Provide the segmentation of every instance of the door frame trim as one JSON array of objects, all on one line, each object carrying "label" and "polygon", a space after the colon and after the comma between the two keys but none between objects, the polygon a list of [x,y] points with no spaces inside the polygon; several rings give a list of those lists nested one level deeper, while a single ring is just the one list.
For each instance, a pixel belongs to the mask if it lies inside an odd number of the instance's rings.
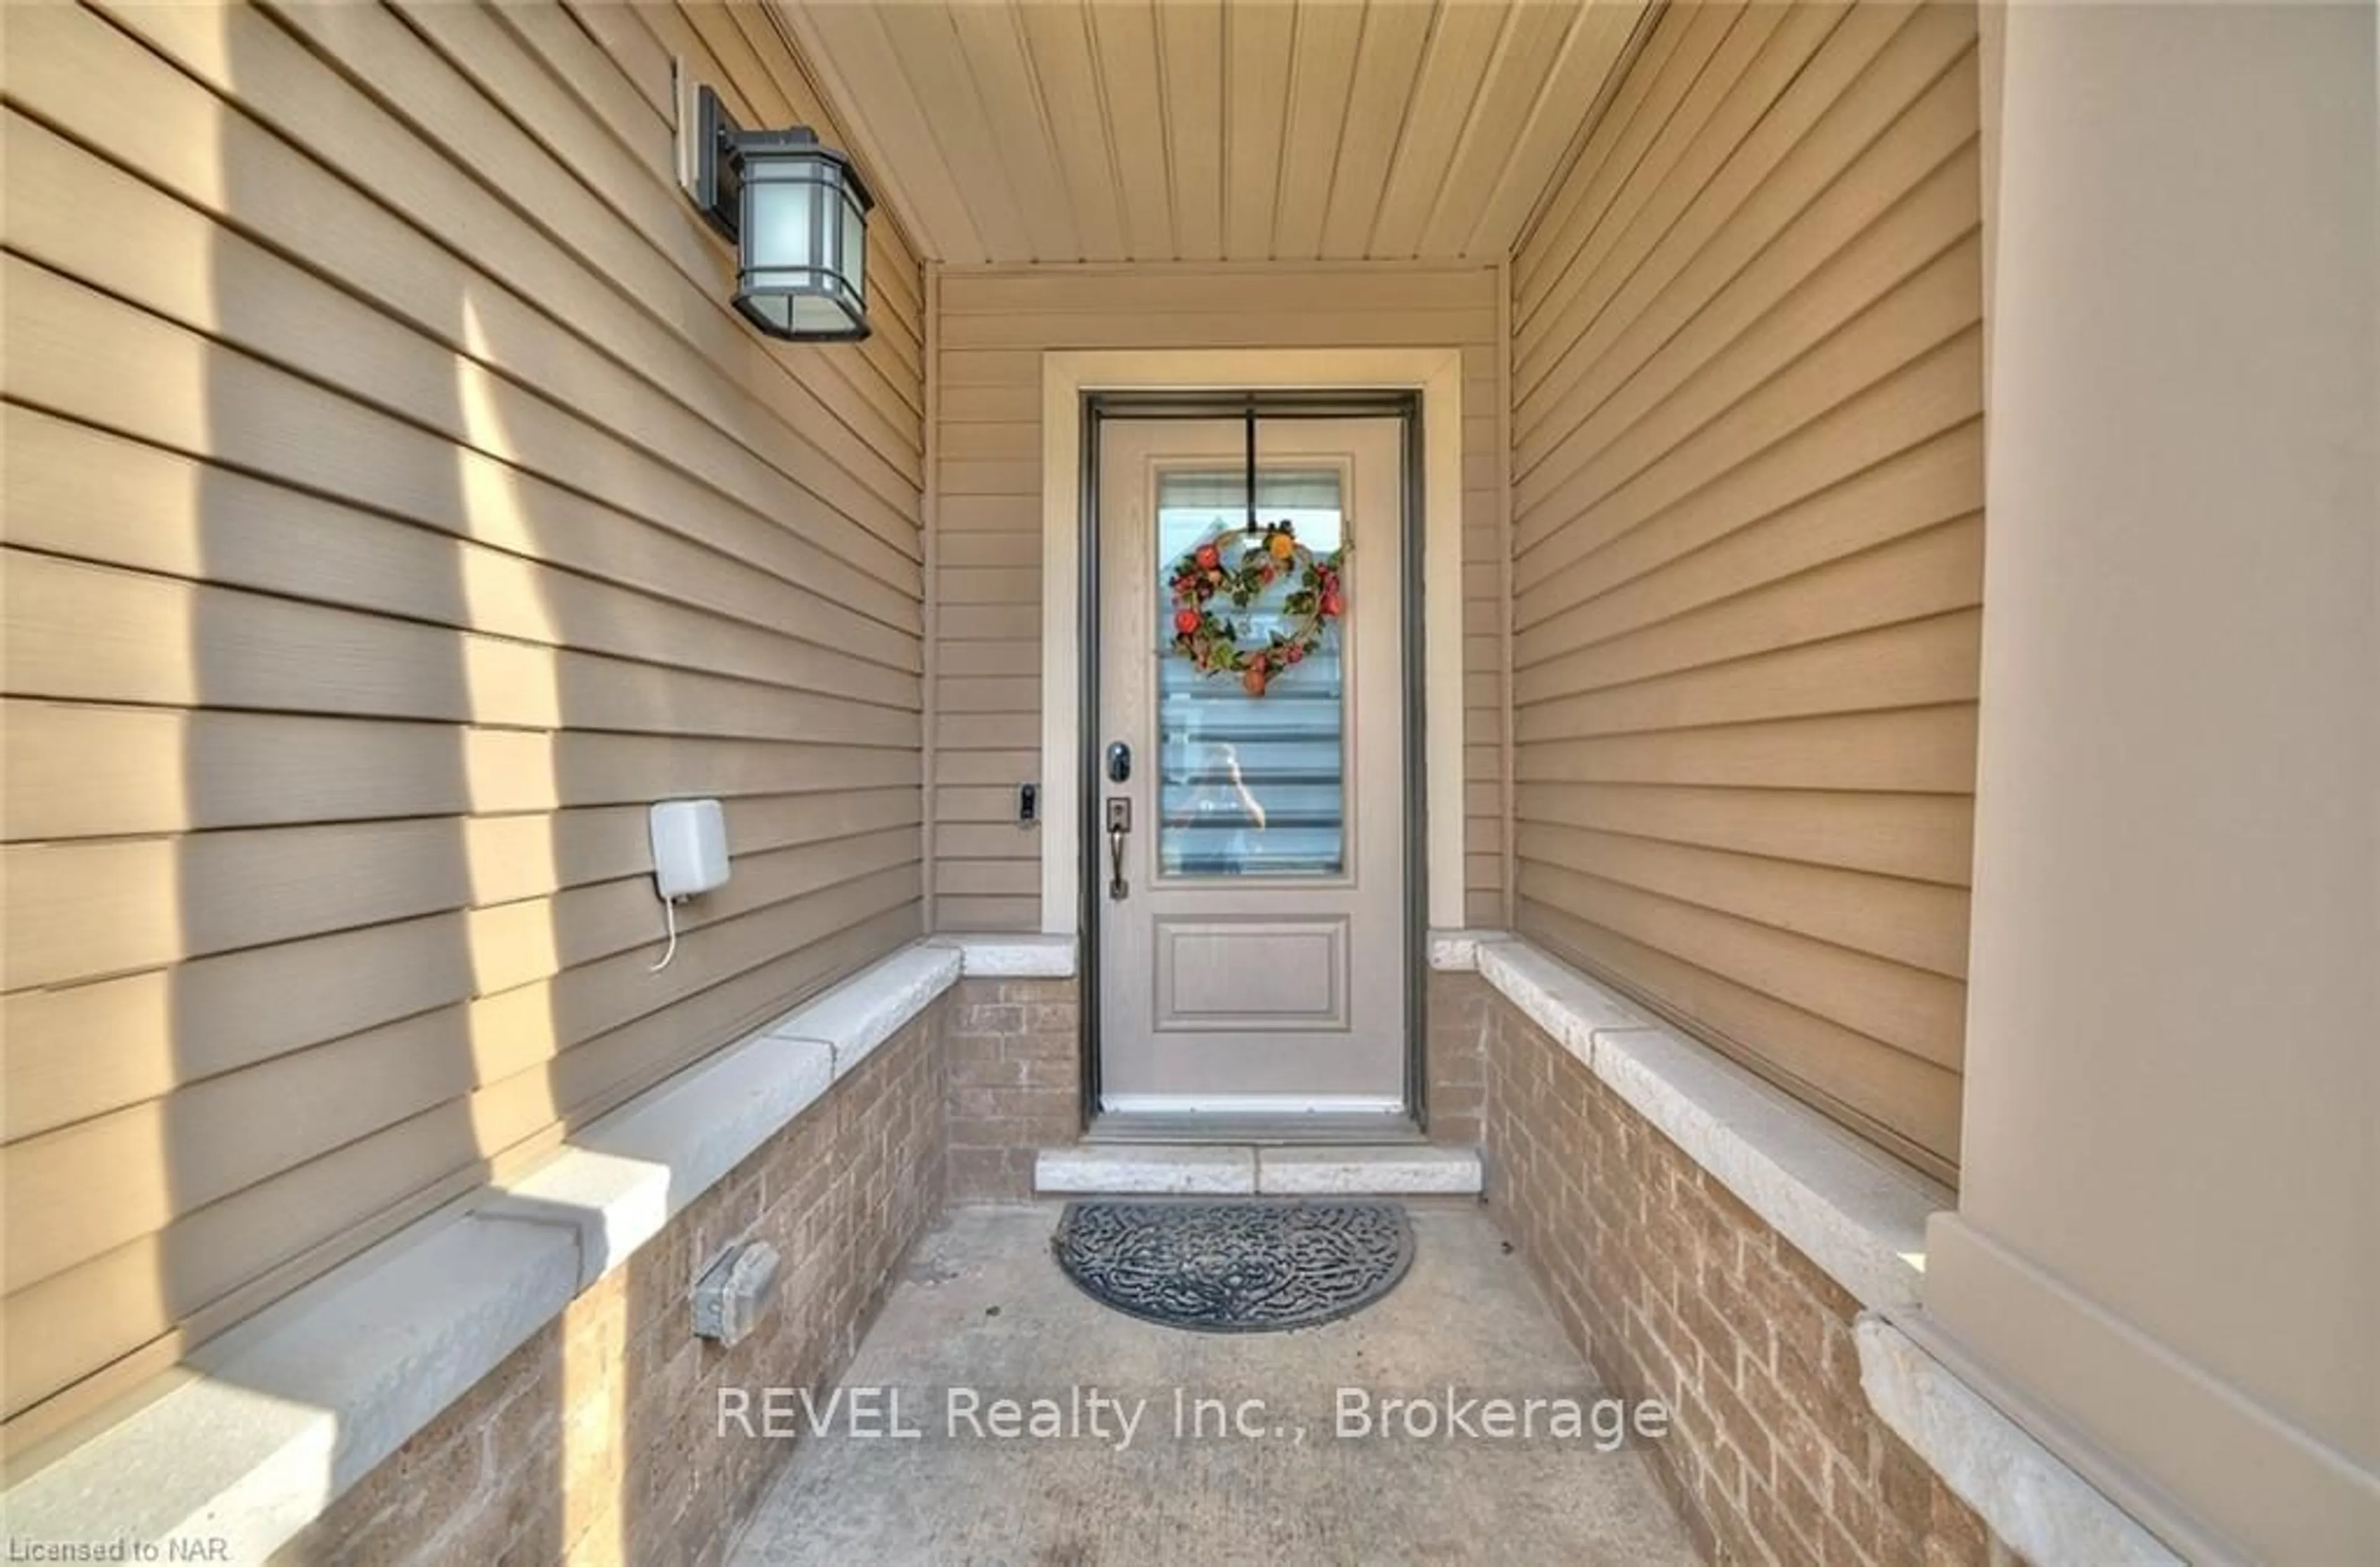
[{"label": "door frame trim", "polygon": [[[1054,410],[1045,406],[1045,475],[1073,474],[1072,516],[1062,531],[1051,528],[1059,485],[1045,481],[1043,784],[1049,822],[1075,824],[1044,834],[1044,927],[1050,929],[1055,871],[1069,876],[1063,905],[1081,952],[1082,1114],[1086,1126],[1102,1113],[1099,1033],[1100,963],[1095,868],[1099,845],[1097,730],[1087,721],[1099,701],[1097,611],[1099,458],[1100,426],[1107,418],[1232,418],[1254,408],[1263,418],[1393,418],[1399,421],[1405,526],[1400,545],[1403,630],[1402,679],[1404,909],[1404,1109],[1415,1127],[1427,1126],[1426,1046],[1428,933],[1439,897],[1462,898],[1461,595],[1426,592],[1429,562],[1460,568],[1460,355],[1439,355],[1419,387],[1300,384],[1072,388],[1073,462],[1052,461]],[[1431,462],[1433,436],[1443,433],[1454,447],[1451,457]],[[1114,356],[1045,355],[1045,395],[1050,359]],[[1137,356],[1127,356],[1145,375],[1150,357]],[[1446,762],[1451,766],[1451,789],[1439,776]],[[1242,351],[1197,357],[1247,359]],[[1451,838],[1451,864],[1438,857]],[[1070,562],[1055,565],[1062,543]]]}]

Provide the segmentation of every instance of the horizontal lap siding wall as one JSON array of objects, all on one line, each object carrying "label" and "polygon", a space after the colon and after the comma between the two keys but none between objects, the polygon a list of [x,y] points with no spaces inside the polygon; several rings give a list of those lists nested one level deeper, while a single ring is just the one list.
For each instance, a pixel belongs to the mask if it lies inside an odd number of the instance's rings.
[{"label": "horizontal lap siding wall", "polygon": [[1972,7],[1673,6],[1662,18],[1514,266],[1514,698],[1518,926],[1535,939],[1624,984],[1860,1131],[1946,1177],[1957,1162],[1981,577],[1980,294],[1977,70]]},{"label": "horizontal lap siding wall", "polygon": [[939,285],[932,886],[936,926],[948,930],[1038,929],[1040,832],[1069,830],[1057,822],[1028,831],[1015,824],[1017,785],[1044,776],[1040,754],[1041,355],[1051,349],[1454,346],[1463,350],[1465,887],[1472,921],[1501,922],[1501,484],[1496,272],[1486,268],[1282,264],[1278,266],[1050,268],[943,273]]},{"label": "horizontal lap siding wall", "polygon": [[[7,18],[6,1015],[6,1407],[19,1442],[394,1228],[917,933],[922,865],[921,271],[887,221],[871,231],[873,342],[824,351],[766,344],[726,306],[729,258],[674,187],[669,56],[680,55],[749,122],[831,124],[766,17],[750,7],[421,4],[417,6],[21,7]],[[661,975],[642,808],[657,796],[724,796],[735,878],[686,911],[685,946]]]}]

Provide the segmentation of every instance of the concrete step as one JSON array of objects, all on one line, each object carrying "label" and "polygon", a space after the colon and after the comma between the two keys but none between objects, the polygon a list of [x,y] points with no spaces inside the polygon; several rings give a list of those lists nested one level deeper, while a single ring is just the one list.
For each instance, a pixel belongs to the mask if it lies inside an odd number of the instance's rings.
[{"label": "concrete step", "polygon": [[1482,1168],[1475,1149],[1425,1146],[1342,1147],[1089,1144],[1040,1150],[1036,1162],[1036,1191],[1043,1195],[1476,1195],[1482,1188]]}]

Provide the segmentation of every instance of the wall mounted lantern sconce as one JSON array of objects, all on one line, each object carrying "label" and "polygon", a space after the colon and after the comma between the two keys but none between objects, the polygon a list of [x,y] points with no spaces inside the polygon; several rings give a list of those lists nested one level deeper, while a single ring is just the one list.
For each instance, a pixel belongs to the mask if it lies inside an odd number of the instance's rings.
[{"label": "wall mounted lantern sconce", "polygon": [[735,307],[766,334],[795,341],[851,342],[865,339],[871,331],[865,312],[866,224],[874,201],[849,156],[823,145],[808,128],[747,131],[737,125],[710,87],[687,90],[681,72],[681,178],[699,212],[738,249]]}]

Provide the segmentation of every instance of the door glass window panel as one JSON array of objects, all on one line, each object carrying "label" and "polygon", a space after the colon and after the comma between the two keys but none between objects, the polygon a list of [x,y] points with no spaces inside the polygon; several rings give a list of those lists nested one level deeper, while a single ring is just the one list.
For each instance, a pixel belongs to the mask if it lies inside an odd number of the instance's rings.
[{"label": "door glass window panel", "polygon": [[[1262,696],[1250,695],[1231,674],[1202,674],[1172,650],[1171,582],[1174,565],[1188,551],[1245,523],[1245,470],[1161,471],[1158,480],[1158,609],[1159,875],[1171,879],[1341,876],[1346,869],[1343,618],[1328,632],[1315,653],[1272,677]],[[1292,522],[1297,540],[1319,557],[1341,549],[1344,537],[1342,474],[1332,469],[1263,469],[1257,492],[1260,523]],[[1261,647],[1270,633],[1293,629],[1284,603],[1294,584],[1287,576],[1243,611],[1218,598],[1208,607],[1231,618],[1244,648]]]}]

